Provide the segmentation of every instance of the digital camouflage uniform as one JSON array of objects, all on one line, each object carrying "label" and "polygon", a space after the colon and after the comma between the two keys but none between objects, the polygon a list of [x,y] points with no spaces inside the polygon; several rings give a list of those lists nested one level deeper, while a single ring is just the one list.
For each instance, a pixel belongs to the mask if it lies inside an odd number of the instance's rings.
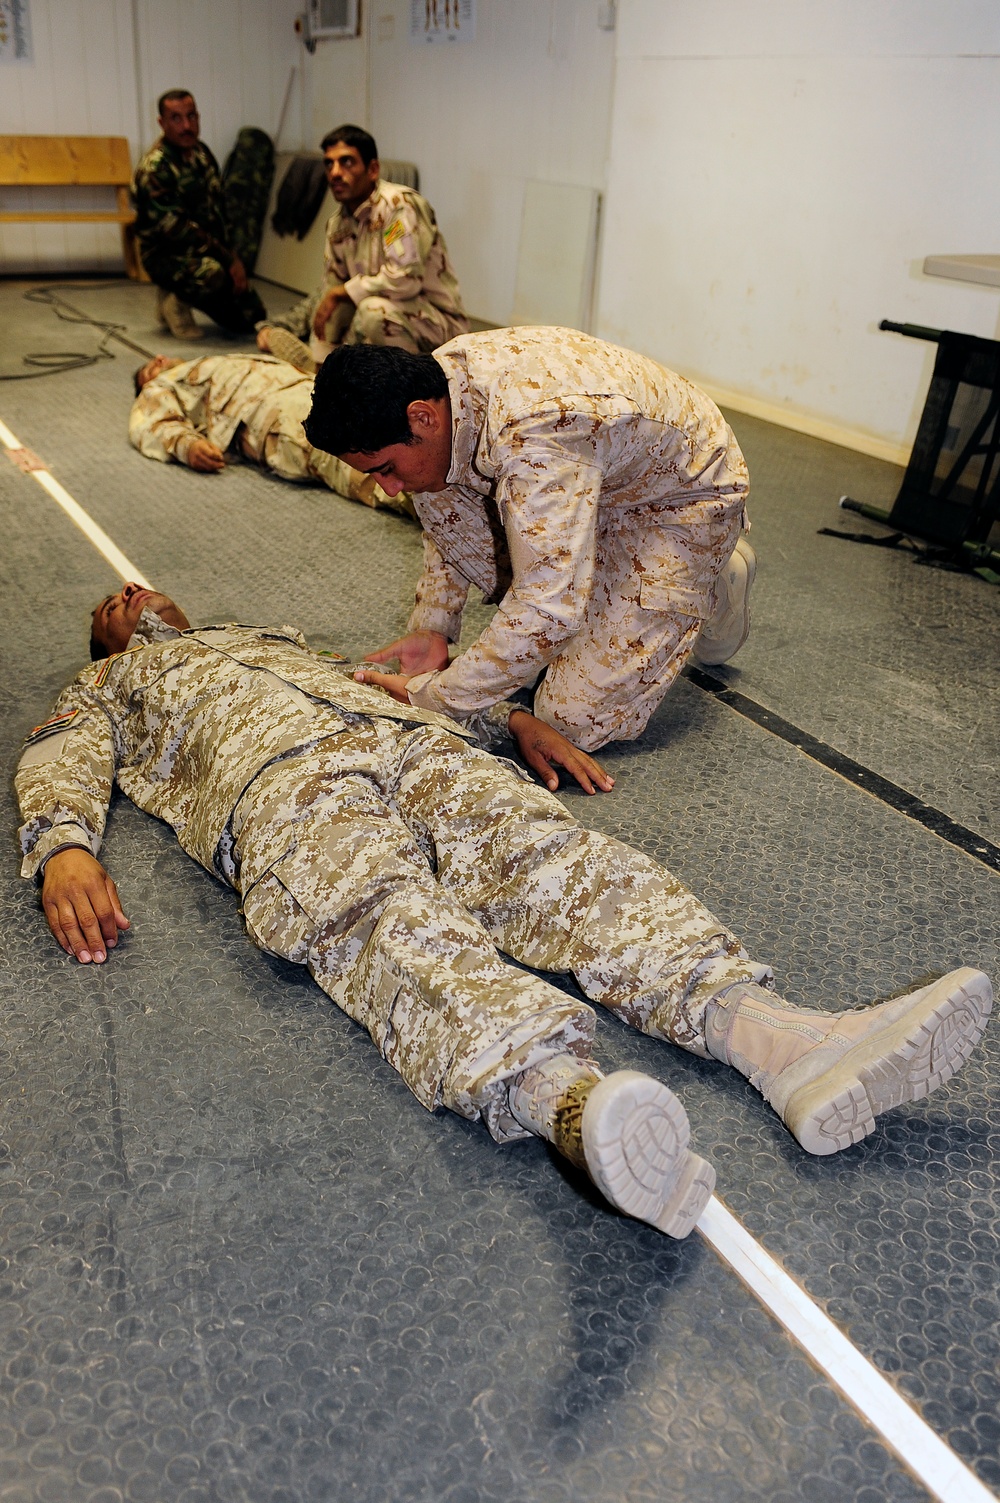
[{"label": "digital camouflage uniform", "polygon": [[248,332],[267,315],[263,304],[252,288],[237,294],[229,272],[234,256],[232,232],[226,221],[222,178],[215,157],[204,143],[198,141],[188,156],[161,137],[136,166],[132,187],[137,212],[136,229],[144,266],[154,284],[200,310],[229,332]]},{"label": "digital camouflage uniform", "polygon": [[546,676],[535,693],[534,712],[585,750],[639,735],[682,666],[716,604],[715,580],[739,539],[749,487],[746,465],[732,433],[715,404],[692,384],[645,357],[571,330],[547,327],[506,329],[463,336],[434,352],[448,379],[452,414],[452,457],[445,490],[412,498],[424,531],[424,566],[408,628],[434,630],[457,642],[470,583],[500,608],[476,642],[445,669],[409,680],[411,702],[463,718]]},{"label": "digital camouflage uniform", "polygon": [[56,703],[52,718],[28,737],[17,775],[24,877],[36,879],[48,855],[70,844],[98,853],[114,779],[135,804],[173,826],[182,847],[207,870],[237,889],[250,937],[262,948],[307,967],[333,1001],[364,1027],[422,1104],[484,1119],[497,1140],[526,1135],[507,1112],[507,1081],[522,1070],[566,1050],[589,1058],[596,1020],[590,1007],[501,958],[500,951],[533,968],[573,973],[584,992],[644,1031],[705,1057],[704,1012],[710,997],[737,979],[771,976],[665,869],[620,842],[581,828],[558,799],[471,742],[498,740],[511,706],[498,707],[464,729],[432,712],[401,707],[385,693],[354,681],[349,666],[311,652],[294,628],[211,627],[179,633],[146,610],[126,651],[83,670]]},{"label": "digital camouflage uniform", "polygon": [[283,479],[299,483],[317,479],[339,493],[373,507],[410,512],[408,497],[388,498],[373,479],[307,443],[302,425],[312,402],[313,380],[291,365],[264,354],[207,356],[172,367],[146,384],[133,403],[129,420],[129,441],[145,456],[165,463],[172,458],[186,464],[190,446],[199,438],[207,438],[224,452],[236,437],[243,455],[271,469]]},{"label": "digital camouflage uniform", "polygon": [[396,346],[417,353],[427,352],[469,329],[458,285],[431,205],[415,190],[380,179],[374,190],[352,216],[340,205],[327,223],[324,281],[317,292],[271,322],[303,338],[309,338],[316,306],[329,285],[343,283],[351,301],[338,306],[326,329],[326,344],[357,343]]}]

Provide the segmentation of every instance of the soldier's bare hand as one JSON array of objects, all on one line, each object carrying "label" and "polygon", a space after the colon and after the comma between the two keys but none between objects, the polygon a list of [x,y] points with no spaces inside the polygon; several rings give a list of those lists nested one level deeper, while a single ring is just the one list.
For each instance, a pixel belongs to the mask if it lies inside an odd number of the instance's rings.
[{"label": "soldier's bare hand", "polygon": [[615,781],[592,757],[577,748],[562,734],[526,711],[516,710],[510,714],[508,725],[510,732],[524,761],[534,771],[549,790],[554,792],[558,787],[559,778],[556,769],[562,767],[590,796],[598,791],[610,792]]},{"label": "soldier's bare hand", "polygon": [[115,884],[98,860],[82,847],[70,847],[53,854],[45,864],[42,891],[42,904],[51,932],[64,951],[75,956],[81,964],[102,963],[106,958],[107,950],[116,946],[119,932],[130,928],[130,923],[122,909]]},{"label": "soldier's bare hand", "polygon": [[260,350],[269,353],[271,352],[270,335],[270,330],[267,325],[257,331],[256,340],[257,345]]},{"label": "soldier's bare hand", "polygon": [[425,630],[420,630],[411,633],[366,656],[366,662],[385,663],[398,658],[402,673],[412,675],[439,670],[447,666],[449,661],[448,640],[442,633]]},{"label": "soldier's bare hand", "polygon": [[346,300],[349,296],[342,284],[336,284],[326,289],[316,308],[313,318],[313,332],[318,339],[324,339],[327,324],[332,316],[338,302]]},{"label": "soldier's bare hand", "polygon": [[395,699],[404,704],[410,703],[407,691],[407,685],[411,676],[407,674],[391,674],[363,668],[356,670],[354,677],[356,681],[376,686],[384,689]]},{"label": "soldier's bare hand", "polygon": [[229,268],[230,274],[234,289],[240,295],[248,290],[248,277],[244,266],[240,258],[234,255]]},{"label": "soldier's bare hand", "polygon": [[199,438],[190,445],[186,458],[187,465],[193,469],[201,472],[212,473],[221,471],[225,466],[225,456],[222,450],[205,438]]}]

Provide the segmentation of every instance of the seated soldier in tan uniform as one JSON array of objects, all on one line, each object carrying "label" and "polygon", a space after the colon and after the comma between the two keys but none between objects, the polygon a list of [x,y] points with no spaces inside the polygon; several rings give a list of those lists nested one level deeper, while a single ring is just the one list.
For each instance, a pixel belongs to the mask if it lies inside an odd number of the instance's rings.
[{"label": "seated soldier in tan uniform", "polygon": [[[675,1237],[687,1236],[712,1192],[715,1171],[689,1148],[687,1114],[664,1083],[629,1069],[604,1077],[593,1056],[595,1016],[590,1006],[535,973],[571,973],[584,994],[643,1032],[735,1067],[760,1091],[808,1153],[833,1154],[872,1133],[879,1112],[922,1097],[955,1074],[982,1035],[993,997],[986,975],[966,967],[878,1006],[837,1015],[796,1007],[774,994],[772,974],[666,870],[628,845],[580,826],[551,791],[561,766],[589,792],[610,790],[611,780],[595,761],[516,705],[497,706],[465,727],[357,682],[348,663],[311,651],[293,626],[193,628],[170,598],[130,583],[97,606],[91,621],[92,655],[114,654],[86,667],[58,699],[51,719],[29,734],[16,776],[25,878],[41,881],[42,905],[56,941],[83,964],[103,962],[129,924],[113,881],[97,859],[114,782],[139,806],[172,826],[188,855],[238,892],[249,936],[263,949],[306,967],[329,997],[363,1027],[422,1104],[482,1120],[498,1143],[535,1133],[583,1169],[613,1205]],[[478,747],[510,736],[547,788]]]},{"label": "seated soldier in tan uniform", "polygon": [[226,451],[235,442],[244,457],[265,466],[281,478],[295,482],[320,481],[334,491],[372,507],[412,514],[408,497],[389,498],[374,480],[308,443],[301,424],[312,402],[313,379],[288,363],[265,355],[214,355],[186,361],[157,354],[135,373],[136,395],[129,418],[129,441],[146,457],[164,462],[175,460],[203,473],[217,473],[226,466]]},{"label": "seated soldier in tan uniform", "polygon": [[322,142],[329,189],[339,206],[327,223],[324,279],[316,293],[258,330],[260,348],[290,357],[272,339],[277,327],[309,343],[307,354],[318,364],[335,345],[359,343],[394,346],[415,352],[428,351],[470,328],[445,242],[429,202],[413,189],[382,180],[375,139],[360,127],[345,124],[330,132]]}]

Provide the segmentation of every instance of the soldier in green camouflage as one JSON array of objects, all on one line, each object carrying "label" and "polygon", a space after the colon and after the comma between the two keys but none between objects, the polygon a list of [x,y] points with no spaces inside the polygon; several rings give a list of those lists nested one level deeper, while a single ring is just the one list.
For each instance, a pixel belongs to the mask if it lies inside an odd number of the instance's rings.
[{"label": "soldier in green camouflage", "polygon": [[137,214],[136,229],[143,265],[160,292],[158,310],[162,323],[179,338],[200,338],[201,330],[191,317],[190,307],[198,308],[229,333],[248,333],[267,315],[263,304],[248,282],[247,270],[237,250],[232,226],[227,222],[223,181],[214,155],[199,138],[200,122],[195,102],[189,91],[171,90],[159,99],[160,140],[142,158],[135,171],[132,188]]},{"label": "soldier in green camouflage", "polygon": [[[27,740],[17,773],[24,877],[42,880],[42,905],[57,942],[82,963],[102,962],[129,924],[111,878],[97,859],[114,781],[140,807],[173,826],[184,849],[212,874],[237,889],[250,938],[263,949],[306,967],[332,1000],[363,1027],[422,1104],[483,1121],[496,1141],[540,1135],[589,1174],[611,1204],[677,1238],[690,1232],[714,1187],[714,1170],[690,1148],[686,1114],[665,1084],[631,1070],[604,1076],[593,1058],[594,1012],[536,972],[570,973],[584,993],[645,1033],[731,1065],[750,1078],[807,1151],[828,1155],[868,1135],[880,1110],[922,1097],[957,1071],[981,1036],[993,997],[987,976],[967,968],[876,1007],[837,1016],[795,1007],[773,994],[770,972],[666,870],[629,846],[578,825],[554,794],[560,766],[589,793],[613,784],[598,763],[519,707],[498,704],[463,726],[434,711],[406,706],[358,681],[349,664],[311,652],[295,628],[223,625],[194,630],[170,598],[130,583],[96,607],[92,621],[92,654],[113,653],[82,671]],[[480,748],[508,734],[546,787]]]}]

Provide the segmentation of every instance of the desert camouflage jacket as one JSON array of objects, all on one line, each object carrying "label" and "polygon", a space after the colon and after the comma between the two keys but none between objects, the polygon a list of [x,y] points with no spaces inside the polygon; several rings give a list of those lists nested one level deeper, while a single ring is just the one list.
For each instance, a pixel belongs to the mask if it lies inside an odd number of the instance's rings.
[{"label": "desert camouflage jacket", "polygon": [[312,378],[285,362],[263,354],[206,356],[168,369],[146,384],[132,405],[129,422],[129,442],[148,458],[164,461],[174,458],[185,463],[190,446],[198,437],[206,437],[225,452],[240,424],[244,424],[243,449],[253,460],[261,460],[265,438],[275,424],[276,404],[285,390],[305,384],[312,390]]},{"label": "desert camouflage jacket", "polygon": [[355,305],[371,295],[399,302],[422,297],[445,313],[462,319],[464,313],[458,282],[450,263],[447,249],[429,202],[413,189],[381,180],[353,217],[340,206],[328,221],[325,253],[327,279],[342,283]]},{"label": "desert camouflage jacket", "polygon": [[[433,351],[448,378],[452,415],[452,459],[445,489],[412,498],[424,531],[424,565],[408,630],[434,629],[456,642],[470,583],[500,607],[480,638],[446,669],[410,679],[410,701],[462,717],[506,697],[514,688],[529,684],[582,625],[590,592],[601,565],[598,548],[598,519],[612,508],[620,512],[619,532],[627,538],[629,509],[662,507],[665,539],[675,529],[723,525],[744,509],[750,487],[745,462],[728,425],[713,402],[691,383],[647,358],[573,330],[548,327],[503,329],[459,336]],[[636,557],[635,566],[661,610],[700,614],[705,594],[669,574],[669,545],[657,561]]]},{"label": "desert camouflage jacket", "polygon": [[141,808],[172,825],[183,848],[204,867],[223,878],[229,877],[218,847],[236,803],[257,772],[277,758],[329,742],[335,756],[338,738],[376,717],[406,725],[433,724],[481,744],[502,742],[511,704],[465,728],[440,715],[399,705],[382,690],[356,682],[347,661],[311,651],[296,628],[225,625],[179,632],[146,609],[125,651],[86,667],[60,696],[49,720],[28,735],[14,782],[24,822],[20,831],[24,877],[36,878],[51,853],[76,844],[98,855],[114,781]]},{"label": "desert camouflage jacket", "polygon": [[162,138],[141,159],[133,175],[132,191],[137,213],[136,231],[144,257],[153,259],[158,254],[195,259],[210,255],[228,267],[233,255],[228,247],[229,233],[225,218],[222,179],[216,159],[205,143],[197,142],[188,160],[180,150]]}]

